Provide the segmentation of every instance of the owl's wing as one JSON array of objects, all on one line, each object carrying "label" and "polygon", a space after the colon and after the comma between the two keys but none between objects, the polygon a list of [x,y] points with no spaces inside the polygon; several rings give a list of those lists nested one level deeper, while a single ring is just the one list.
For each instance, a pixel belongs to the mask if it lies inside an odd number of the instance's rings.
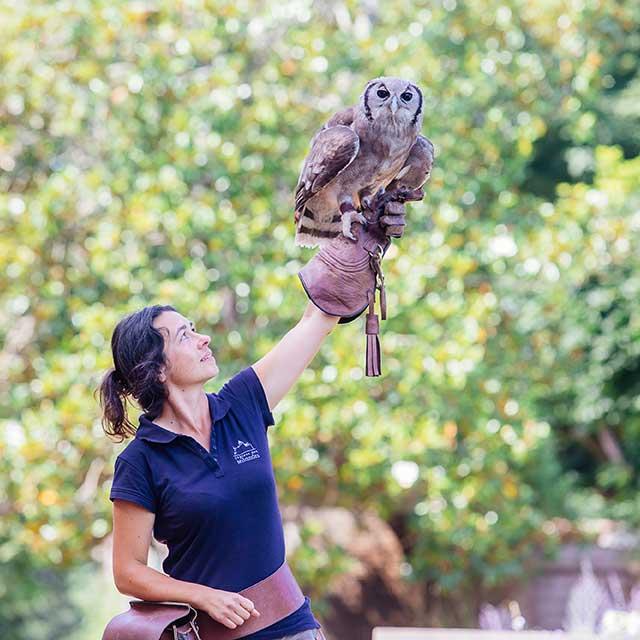
[{"label": "owl's wing", "polygon": [[326,123],[323,128],[324,129],[338,125],[351,126],[354,120],[355,116],[355,107],[351,106],[341,111],[335,113]]},{"label": "owl's wing", "polygon": [[346,125],[337,125],[320,130],[313,139],[311,150],[304,163],[295,192],[295,200],[296,222],[300,217],[306,204],[316,193],[336,177],[351,163],[358,153],[360,142],[356,133]]},{"label": "owl's wing", "polygon": [[411,148],[403,167],[395,178],[387,185],[386,190],[391,191],[397,188],[404,187],[408,189],[419,189],[426,181],[430,175],[434,159],[434,146],[430,140],[422,136],[418,136],[417,140]]}]

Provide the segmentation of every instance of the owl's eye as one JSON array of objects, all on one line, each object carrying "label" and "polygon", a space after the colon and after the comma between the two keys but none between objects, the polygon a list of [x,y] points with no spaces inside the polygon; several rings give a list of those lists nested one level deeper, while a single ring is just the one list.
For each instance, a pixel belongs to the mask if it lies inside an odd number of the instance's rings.
[{"label": "owl's eye", "polygon": [[403,101],[408,102],[412,99],[413,95],[411,92],[407,91],[401,94],[401,97]]},{"label": "owl's eye", "polygon": [[383,89],[379,89],[377,92],[377,96],[383,99],[387,98],[390,94],[387,90]]}]

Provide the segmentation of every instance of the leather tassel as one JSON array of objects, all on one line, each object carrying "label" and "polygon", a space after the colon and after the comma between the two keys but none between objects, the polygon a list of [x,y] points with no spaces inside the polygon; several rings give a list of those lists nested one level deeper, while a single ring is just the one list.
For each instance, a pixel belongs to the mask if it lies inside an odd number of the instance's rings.
[{"label": "leather tassel", "polygon": [[366,360],[365,375],[369,377],[381,376],[381,360],[379,336],[379,320],[374,308],[375,294],[375,288],[374,291],[368,291],[368,295],[369,307],[365,322],[366,344]]},{"label": "leather tassel", "polygon": [[381,375],[380,350],[379,335],[371,334],[367,334],[366,353],[366,377],[375,377]]}]

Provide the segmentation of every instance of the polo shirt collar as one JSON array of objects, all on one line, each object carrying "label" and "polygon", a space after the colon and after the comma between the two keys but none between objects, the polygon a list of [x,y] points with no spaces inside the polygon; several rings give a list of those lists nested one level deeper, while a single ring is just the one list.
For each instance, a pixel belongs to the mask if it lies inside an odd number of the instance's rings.
[{"label": "polo shirt collar", "polygon": [[[144,440],[157,443],[168,443],[177,438],[180,434],[168,430],[158,425],[151,420],[147,414],[142,414],[139,419],[139,424],[135,437]],[[230,408],[230,402],[217,394],[211,394],[207,393],[210,413],[213,423],[224,417]]]},{"label": "polo shirt collar", "polygon": [[227,399],[220,396],[218,394],[208,393],[207,396],[209,403],[210,412],[212,416],[212,421],[215,422],[223,418],[229,410],[231,405]]}]

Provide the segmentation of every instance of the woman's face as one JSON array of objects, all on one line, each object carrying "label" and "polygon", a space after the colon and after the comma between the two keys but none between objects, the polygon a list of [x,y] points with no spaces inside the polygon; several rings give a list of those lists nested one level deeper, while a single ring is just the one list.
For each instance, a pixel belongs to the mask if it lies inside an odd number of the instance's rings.
[{"label": "woman's face", "polygon": [[164,337],[164,352],[168,365],[164,372],[168,386],[184,387],[203,383],[217,375],[219,371],[216,361],[209,347],[210,337],[201,334],[196,332],[193,323],[177,312],[173,311],[164,311],[154,319],[153,326],[161,332]]}]

